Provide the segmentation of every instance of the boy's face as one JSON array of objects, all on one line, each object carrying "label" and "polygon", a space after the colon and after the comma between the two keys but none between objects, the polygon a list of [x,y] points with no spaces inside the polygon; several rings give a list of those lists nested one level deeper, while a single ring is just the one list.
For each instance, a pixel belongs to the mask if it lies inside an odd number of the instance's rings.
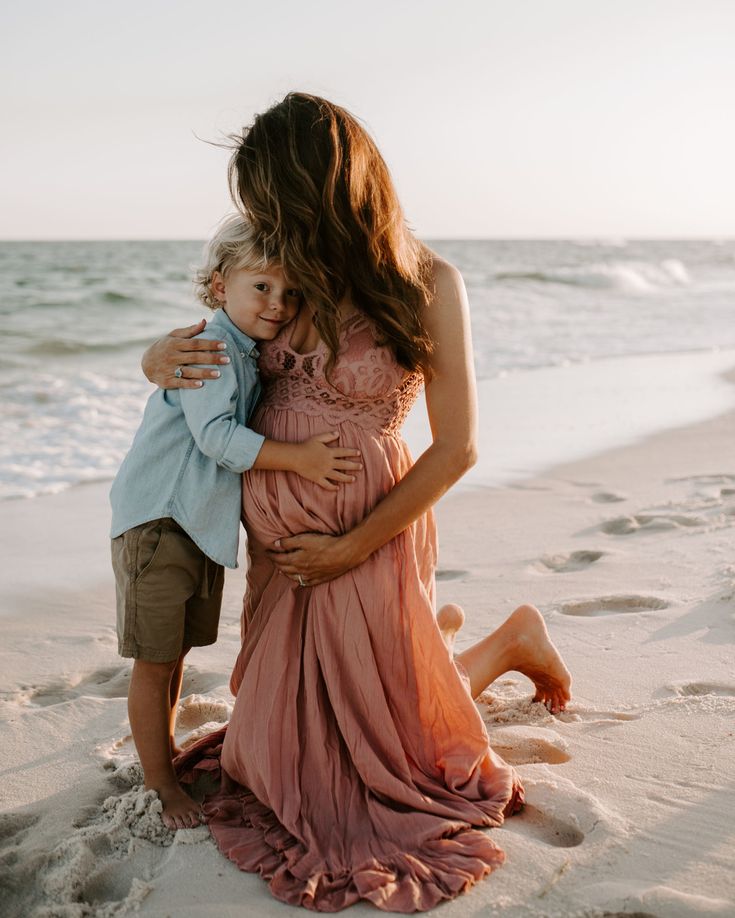
[{"label": "boy's face", "polygon": [[224,304],[224,310],[232,322],[242,331],[255,340],[269,340],[275,337],[281,328],[295,317],[301,302],[301,291],[288,281],[280,267],[268,267],[260,271],[251,271],[243,268],[231,270],[225,278],[217,274],[213,277],[212,287]]}]

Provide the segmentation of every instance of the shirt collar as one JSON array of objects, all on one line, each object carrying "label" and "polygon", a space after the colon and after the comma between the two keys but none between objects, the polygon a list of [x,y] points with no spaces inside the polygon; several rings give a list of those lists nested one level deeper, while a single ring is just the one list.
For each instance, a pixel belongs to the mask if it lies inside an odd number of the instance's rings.
[{"label": "shirt collar", "polygon": [[218,325],[228,330],[235,339],[240,349],[249,356],[258,357],[259,353],[256,349],[257,343],[235,325],[226,313],[223,308],[218,308],[207,325]]}]

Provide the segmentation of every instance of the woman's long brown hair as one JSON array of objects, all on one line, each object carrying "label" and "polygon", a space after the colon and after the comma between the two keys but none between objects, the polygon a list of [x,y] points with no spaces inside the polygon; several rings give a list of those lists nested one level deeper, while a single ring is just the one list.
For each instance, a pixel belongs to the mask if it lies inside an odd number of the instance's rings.
[{"label": "woman's long brown hair", "polygon": [[312,95],[293,92],[254,120],[240,135],[231,135],[233,150],[228,172],[232,198],[262,235],[267,249],[276,251],[285,270],[301,288],[319,334],[330,350],[330,366],[336,357],[339,345],[339,302],[348,291],[356,307],[373,321],[381,340],[391,347],[399,363],[410,371],[421,370],[429,379],[432,344],[422,317],[431,295],[431,254],[408,229],[388,169],[373,140],[355,117],[339,106]]}]

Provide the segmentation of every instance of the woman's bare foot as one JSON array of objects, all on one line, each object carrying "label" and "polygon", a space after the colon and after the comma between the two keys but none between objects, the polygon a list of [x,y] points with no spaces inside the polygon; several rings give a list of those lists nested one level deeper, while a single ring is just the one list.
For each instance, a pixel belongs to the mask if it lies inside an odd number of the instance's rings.
[{"label": "woman's bare foot", "polygon": [[462,608],[455,604],[450,603],[441,607],[436,616],[436,620],[444,641],[450,653],[453,651],[454,642],[458,631],[464,624],[465,616]]},{"label": "woman's bare foot", "polygon": [[557,650],[551,641],[544,621],[539,611],[531,605],[524,605],[517,608],[499,628],[483,639],[457,655],[457,659],[469,673],[472,697],[475,698],[494,681],[508,671],[519,671],[533,681],[536,689],[533,701],[544,703],[553,714],[562,712],[570,698],[571,677]]},{"label": "woman's bare foot", "polygon": [[167,828],[173,831],[180,829],[192,828],[202,824],[204,820],[200,805],[190,797],[186,793],[178,782],[173,784],[155,788],[163,804],[162,821]]},{"label": "woman's bare foot", "polygon": [[530,605],[523,605],[513,612],[502,628],[507,630],[509,669],[520,672],[534,683],[536,691],[532,701],[543,703],[553,715],[562,712],[571,698],[571,676],[555,646],[550,639],[545,622],[538,609]]}]

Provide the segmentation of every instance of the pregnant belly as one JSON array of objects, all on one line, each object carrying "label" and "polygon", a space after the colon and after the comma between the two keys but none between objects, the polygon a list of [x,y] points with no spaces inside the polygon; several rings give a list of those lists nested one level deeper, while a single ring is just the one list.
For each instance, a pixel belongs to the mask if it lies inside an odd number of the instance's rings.
[{"label": "pregnant belly", "polygon": [[[243,475],[243,516],[250,541],[269,547],[279,537],[306,532],[316,532],[337,535],[348,531],[360,522],[406,473],[413,463],[406,443],[399,437],[386,435],[378,431],[369,431],[347,422],[339,426],[339,439],[330,444],[360,449],[363,468],[355,472],[356,481],[340,483],[337,491],[328,490],[294,473],[252,470]],[[253,428],[267,437],[285,442],[299,442],[330,430],[321,419],[290,411],[266,408],[260,410],[253,421]]]}]

